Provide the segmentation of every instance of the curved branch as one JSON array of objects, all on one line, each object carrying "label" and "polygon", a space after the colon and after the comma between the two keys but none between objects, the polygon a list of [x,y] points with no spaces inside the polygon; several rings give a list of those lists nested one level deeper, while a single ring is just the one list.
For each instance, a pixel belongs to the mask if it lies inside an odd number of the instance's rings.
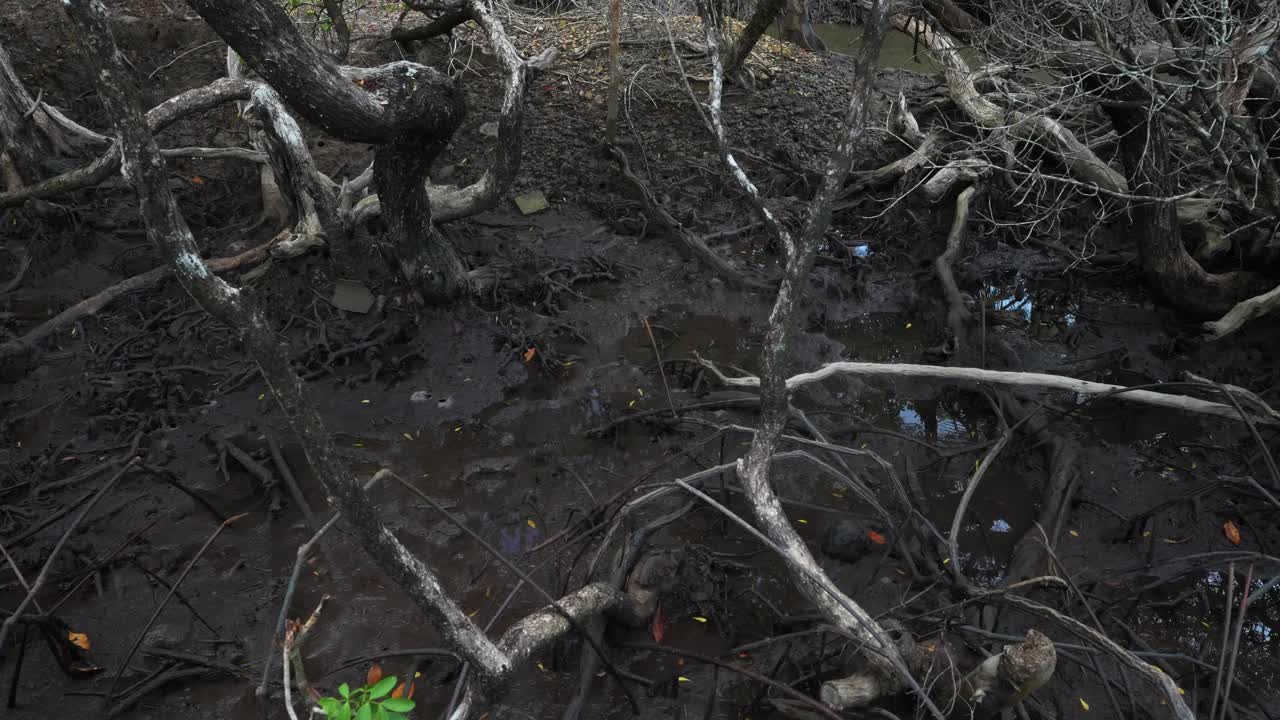
[{"label": "curved branch", "polygon": [[[202,87],[186,91],[159,104],[145,114],[146,125],[150,132],[155,133],[188,114],[209,109],[227,101],[247,99],[255,82],[222,78]],[[51,178],[0,195],[0,208],[19,205],[31,199],[43,198],[98,184],[110,178],[120,167],[119,144],[113,144],[107,151],[90,164]]]}]

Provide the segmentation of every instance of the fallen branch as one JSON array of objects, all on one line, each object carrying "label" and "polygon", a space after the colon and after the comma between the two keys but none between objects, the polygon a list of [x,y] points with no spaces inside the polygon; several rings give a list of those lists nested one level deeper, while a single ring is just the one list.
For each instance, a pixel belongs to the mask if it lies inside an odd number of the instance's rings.
[{"label": "fallen branch", "polygon": [[771,286],[748,277],[734,267],[723,257],[708,247],[702,239],[687,229],[666,210],[640,178],[635,175],[625,154],[620,148],[614,147],[610,149],[618,163],[620,175],[639,201],[650,220],[678,240],[680,245],[689,255],[705,264],[718,275],[733,285],[758,290],[771,290]]},{"label": "fallen branch", "polygon": [[[115,284],[68,308],[16,339],[0,344],[0,364],[4,364],[11,371],[20,371],[20,367],[29,365],[36,352],[38,345],[50,336],[78,320],[95,315],[116,300],[128,294],[152,287],[173,274],[173,266],[163,265]],[[214,273],[223,273],[253,266],[267,259],[273,240],[234,256],[211,260],[206,263],[209,270]]]},{"label": "fallen branch", "polygon": [[[788,390],[818,382],[837,375],[880,376],[929,379],[959,383],[985,383],[1014,387],[1030,387],[1064,391],[1090,396],[1113,396],[1117,399],[1158,407],[1241,421],[1240,413],[1232,406],[1191,397],[1151,391],[1130,389],[1123,386],[1099,383],[1061,376],[1037,373],[996,371],[974,368],[931,366],[927,365],[838,362],[826,365],[816,371],[795,375],[785,381]],[[702,365],[712,370],[727,386],[761,388],[761,378],[750,376],[728,378],[713,363],[700,359]],[[1271,417],[1257,417],[1255,421],[1274,425],[1280,422]]]},{"label": "fallen branch", "polygon": [[1208,339],[1215,340],[1220,339],[1238,330],[1248,322],[1275,311],[1280,305],[1280,285],[1266,293],[1249,298],[1238,303],[1229,311],[1217,320],[1204,323],[1202,327],[1206,331]]}]

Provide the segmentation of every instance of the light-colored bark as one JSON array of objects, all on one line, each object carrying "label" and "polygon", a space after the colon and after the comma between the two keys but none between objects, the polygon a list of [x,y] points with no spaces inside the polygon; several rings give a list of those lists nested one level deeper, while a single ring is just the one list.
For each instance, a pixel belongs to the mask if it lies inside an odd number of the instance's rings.
[{"label": "light-colored bark", "polygon": [[[1118,400],[1235,420],[1242,420],[1233,406],[1181,395],[1143,390],[1130,390],[1122,386],[1093,382],[1062,376],[1036,373],[997,371],[974,368],[903,364],[839,362],[826,365],[815,371],[792,376],[785,381],[789,390],[837,376],[916,378],[975,385],[984,383],[1009,387],[1037,388],[1069,392],[1085,396],[1111,396]],[[725,384],[736,387],[762,388],[761,378],[750,376],[728,378],[712,363],[702,360],[702,364],[712,370]],[[1257,416],[1256,421],[1277,424],[1273,418]]]}]

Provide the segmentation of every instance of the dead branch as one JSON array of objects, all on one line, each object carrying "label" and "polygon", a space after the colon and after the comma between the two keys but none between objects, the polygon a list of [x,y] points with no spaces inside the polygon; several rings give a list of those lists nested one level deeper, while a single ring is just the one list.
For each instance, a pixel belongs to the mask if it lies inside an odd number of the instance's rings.
[{"label": "dead branch", "polygon": [[[115,284],[75,304],[30,330],[19,338],[0,344],[0,361],[11,371],[29,367],[39,345],[56,332],[81,319],[95,315],[116,300],[131,293],[152,287],[173,274],[173,266],[163,265]],[[234,256],[209,260],[206,264],[210,272],[217,274],[249,268],[267,259],[268,252],[275,239]]]},{"label": "dead branch", "polygon": [[917,39],[934,54],[945,69],[949,92],[958,107],[978,125],[989,130],[1006,129],[1015,138],[1023,142],[1044,148],[1058,156],[1071,173],[1085,183],[1118,193],[1126,193],[1128,187],[1123,175],[1110,167],[1075,137],[1073,133],[1047,115],[1027,113],[1019,110],[1000,108],[978,91],[973,80],[974,75],[961,55],[957,44],[948,34],[917,19],[904,16],[893,16],[894,27]]},{"label": "dead branch", "polygon": [[[154,134],[186,115],[211,108],[228,101],[247,98],[254,84],[246,81],[222,78],[206,86],[186,91],[161,103],[146,113],[147,128]],[[107,151],[90,164],[65,173],[0,194],[0,208],[19,205],[29,200],[43,198],[102,183],[120,168],[120,156],[118,144],[113,144]]]},{"label": "dead branch", "polygon": [[946,348],[951,354],[959,351],[964,345],[967,332],[966,324],[970,317],[964,298],[957,286],[952,270],[952,265],[959,254],[967,222],[970,203],[976,191],[976,187],[970,186],[962,190],[956,200],[955,214],[948,234],[946,250],[934,260],[935,270],[947,301],[947,323],[950,333]]},{"label": "dead branch", "polygon": [[1237,331],[1247,323],[1272,312],[1280,307],[1280,286],[1267,292],[1241,301],[1218,320],[1206,322],[1202,326],[1206,333],[1208,339],[1217,340]]},{"label": "dead branch", "polygon": [[[1106,396],[1142,404],[1236,420],[1241,419],[1238,411],[1232,406],[1191,397],[1147,390],[1132,390],[1123,386],[1099,383],[1061,376],[1037,373],[998,371],[975,368],[932,366],[927,365],[839,362],[826,365],[815,371],[796,375],[785,380],[787,390],[818,382],[837,375],[878,376],[909,378],[923,378],[955,383],[972,384],[986,383],[1011,387],[1029,387],[1070,392],[1088,396]],[[703,366],[712,370],[727,386],[756,388],[764,386],[760,377],[749,376],[728,378],[711,362],[700,360]],[[1271,417],[1258,417],[1255,421],[1268,424],[1278,424]]]},{"label": "dead branch", "polygon": [[635,175],[625,154],[619,147],[612,147],[610,151],[618,163],[620,175],[638,201],[651,221],[679,241],[680,247],[689,255],[705,264],[719,276],[733,285],[758,290],[771,290],[772,286],[748,277],[729,263],[725,258],[709,248],[701,238],[690,231],[666,210],[640,178]]}]

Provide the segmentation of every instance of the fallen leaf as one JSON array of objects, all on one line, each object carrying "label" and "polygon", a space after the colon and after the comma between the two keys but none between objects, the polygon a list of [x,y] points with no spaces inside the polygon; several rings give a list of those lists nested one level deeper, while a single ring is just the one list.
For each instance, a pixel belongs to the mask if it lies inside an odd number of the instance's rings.
[{"label": "fallen leaf", "polygon": [[690,682],[690,679],[684,676],[678,676],[677,680],[682,683],[686,682]]},{"label": "fallen leaf", "polygon": [[410,433],[406,432],[401,434],[408,440],[412,441],[413,439],[412,435]]},{"label": "fallen leaf", "polygon": [[708,619],[702,616],[692,616],[692,619],[700,623],[707,623]]},{"label": "fallen leaf", "polygon": [[1227,520],[1223,525],[1224,534],[1229,541],[1235,545],[1240,545],[1242,541],[1240,531],[1236,524],[1231,520]]},{"label": "fallen leaf", "polygon": [[873,530],[868,530],[867,533],[868,538],[875,544],[883,545],[887,543],[885,536]]},{"label": "fallen leaf", "polygon": [[905,329],[911,329],[912,327],[912,323],[908,322],[905,326]]},{"label": "fallen leaf", "polygon": [[799,521],[798,522],[802,524],[808,524],[808,521],[805,519],[801,518],[797,520]]},{"label": "fallen leaf", "polygon": [[205,179],[200,176],[195,176],[192,178],[192,182],[196,184],[202,184],[206,181],[203,180]]},{"label": "fallen leaf", "polygon": [[1089,704],[1082,698],[1079,698],[1079,702],[1082,707],[1087,712],[1090,708]]},{"label": "fallen leaf", "polygon": [[370,667],[367,673],[366,680],[366,685],[372,686],[380,682],[383,677],[383,671],[380,665],[374,662]]},{"label": "fallen leaf", "polygon": [[68,638],[71,643],[86,651],[90,650],[90,642],[87,634],[72,632],[68,632]]},{"label": "fallen leaf", "polygon": [[531,519],[528,519],[527,522],[528,526],[532,528],[536,529],[537,527],[536,523]]},{"label": "fallen leaf", "polygon": [[655,611],[652,622],[651,633],[655,643],[661,644],[665,635],[665,626],[660,605]]},{"label": "fallen leaf", "polygon": [[529,347],[525,352],[523,356],[525,363],[529,363],[533,360],[536,355],[537,351],[536,347]]},{"label": "fallen leaf", "polygon": [[[403,697],[408,699],[412,699],[415,689],[415,683],[409,682],[407,690],[406,689],[406,684],[402,682],[393,691],[391,695],[392,698],[399,698]],[[420,673],[415,673],[415,677],[420,675]]]},{"label": "fallen leaf", "polygon": [[539,670],[545,672],[545,668],[543,664],[539,661],[539,662],[535,663]]},{"label": "fallen leaf", "polygon": [[367,399],[362,399],[361,402],[363,404],[370,404],[371,402],[371,400]]},{"label": "fallen leaf", "polygon": [[1079,532],[1073,529],[1069,531],[1070,535],[1074,537],[1079,537]]}]

